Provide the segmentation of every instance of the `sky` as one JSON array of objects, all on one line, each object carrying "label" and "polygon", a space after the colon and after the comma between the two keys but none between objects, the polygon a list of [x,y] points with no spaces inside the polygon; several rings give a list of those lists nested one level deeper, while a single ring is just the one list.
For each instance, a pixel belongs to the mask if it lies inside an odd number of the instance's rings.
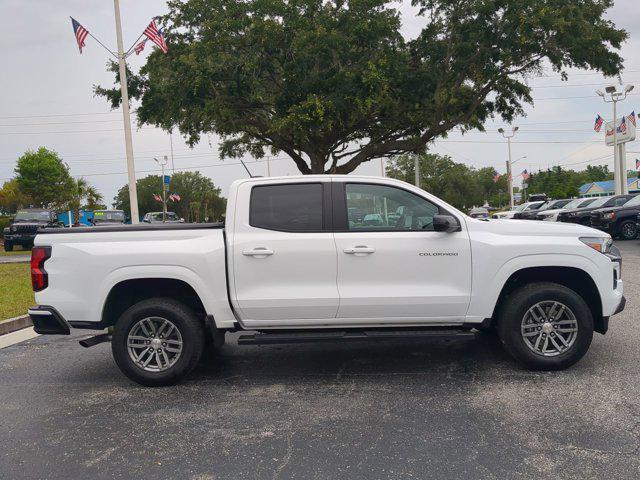
[{"label": "sky", "polygon": [[[111,86],[114,78],[105,68],[109,54],[92,39],[87,37],[84,53],[79,54],[68,16],[73,16],[113,51],[116,44],[113,2],[109,0],[0,0],[0,15],[4,20],[0,41],[3,69],[0,80],[0,183],[11,178],[17,158],[27,150],[44,146],[58,152],[69,166],[72,176],[83,176],[99,189],[108,205],[127,179],[122,114],[120,110],[111,111],[105,99],[93,97],[93,85]],[[524,169],[535,171],[557,165],[578,169],[591,165],[607,164],[613,169],[613,148],[604,146],[604,135],[593,131],[594,118],[598,113],[608,120],[612,118],[612,107],[595,94],[596,89],[618,82],[592,72],[572,71],[567,82],[550,70],[542,77],[531,79],[535,104],[526,108],[526,116],[513,122],[520,128],[512,142],[512,159],[519,159],[514,166],[514,177]],[[478,167],[492,166],[504,174],[508,146],[496,129],[505,125],[499,120],[486,123],[486,132],[452,133],[430,146],[430,151],[451,156],[455,161]],[[197,170],[212,179],[225,195],[232,180],[246,177],[246,172],[236,159],[219,159],[216,136],[205,137],[191,150],[178,133],[173,133],[174,170]],[[640,112],[640,9],[636,0],[618,0],[606,16],[631,34],[621,52],[626,64],[621,80],[637,87],[619,107],[622,113]],[[170,156],[170,139],[167,133],[148,125],[138,129],[134,122],[133,143],[137,178],[160,171],[153,157]],[[132,44],[153,16],[166,13],[166,3],[160,0],[120,0],[125,48]],[[256,175],[294,175],[299,173],[291,160],[281,154],[269,161],[246,158],[249,168]],[[414,38],[426,22],[408,2],[397,2],[403,18],[403,35]],[[359,166],[355,174],[381,175],[382,161],[376,160]],[[636,157],[640,158],[640,141],[627,143],[627,166],[634,169]],[[141,56],[130,56],[130,68],[138,70],[151,49],[149,44]]]}]

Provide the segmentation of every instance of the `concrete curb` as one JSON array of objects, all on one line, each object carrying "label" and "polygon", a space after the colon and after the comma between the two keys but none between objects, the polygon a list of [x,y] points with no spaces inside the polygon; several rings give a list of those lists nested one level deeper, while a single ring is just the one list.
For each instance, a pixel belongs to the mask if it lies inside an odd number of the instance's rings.
[{"label": "concrete curb", "polygon": [[17,255],[15,256],[0,256],[0,264],[9,264],[26,263],[30,263],[30,256]]},{"label": "concrete curb", "polygon": [[16,317],[0,322],[0,336],[28,327],[32,326],[32,322],[28,315]]}]

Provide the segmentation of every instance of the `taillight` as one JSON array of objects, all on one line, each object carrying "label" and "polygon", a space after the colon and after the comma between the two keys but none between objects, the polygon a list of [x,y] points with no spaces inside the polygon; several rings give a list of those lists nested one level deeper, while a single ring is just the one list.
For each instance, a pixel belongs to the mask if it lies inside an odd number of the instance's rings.
[{"label": "taillight", "polygon": [[48,275],[44,268],[45,261],[51,257],[51,246],[35,246],[32,248],[31,261],[31,275],[33,291],[36,292],[45,289],[48,285]]}]

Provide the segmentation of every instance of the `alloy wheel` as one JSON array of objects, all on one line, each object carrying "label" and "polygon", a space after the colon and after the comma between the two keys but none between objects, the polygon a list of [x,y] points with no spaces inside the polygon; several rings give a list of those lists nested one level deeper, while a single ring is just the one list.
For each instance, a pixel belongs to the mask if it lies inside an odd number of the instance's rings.
[{"label": "alloy wheel", "polygon": [[164,371],[175,365],[182,353],[183,347],[182,335],[176,326],[169,320],[159,317],[147,317],[137,322],[131,329],[127,337],[127,345],[129,356],[136,366],[148,372],[159,372]]},{"label": "alloy wheel", "polygon": [[521,335],[528,348],[538,355],[549,357],[560,355],[572,347],[577,337],[578,329],[578,321],[570,308],[560,302],[551,300],[537,303],[527,310],[521,322]]}]

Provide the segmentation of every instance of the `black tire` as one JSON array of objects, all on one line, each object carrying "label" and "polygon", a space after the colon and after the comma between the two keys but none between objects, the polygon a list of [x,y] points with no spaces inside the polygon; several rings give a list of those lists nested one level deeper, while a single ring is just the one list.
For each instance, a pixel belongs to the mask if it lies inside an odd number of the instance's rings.
[{"label": "black tire", "polygon": [[[498,335],[506,351],[518,361],[528,368],[534,370],[559,370],[567,368],[579,361],[586,353],[591,343],[593,335],[593,317],[591,311],[582,297],[574,291],[562,285],[548,282],[541,282],[526,285],[516,290],[506,298],[500,311],[497,325]],[[526,343],[521,330],[523,318],[529,309],[538,303],[546,301],[556,301],[565,305],[573,312],[578,328],[574,342],[567,350],[555,356],[544,356],[533,351]]]},{"label": "black tire", "polygon": [[12,252],[14,247],[13,243],[9,242],[5,242],[4,244],[4,248],[5,252]]},{"label": "black tire", "polygon": [[622,222],[618,228],[619,238],[623,240],[632,240],[636,238],[638,233],[637,225],[635,221],[631,220],[627,220]]},{"label": "black tire", "polygon": [[[123,313],[115,325],[112,341],[112,352],[116,363],[122,372],[130,379],[142,385],[156,387],[176,384],[180,381],[194,369],[202,357],[205,341],[205,329],[203,324],[191,310],[183,304],[168,298],[152,298],[140,302],[132,306]],[[139,321],[149,317],[158,317],[171,321],[179,332],[182,338],[182,350],[175,364],[162,371],[151,372],[144,369],[131,358],[127,345],[128,334]]]}]

